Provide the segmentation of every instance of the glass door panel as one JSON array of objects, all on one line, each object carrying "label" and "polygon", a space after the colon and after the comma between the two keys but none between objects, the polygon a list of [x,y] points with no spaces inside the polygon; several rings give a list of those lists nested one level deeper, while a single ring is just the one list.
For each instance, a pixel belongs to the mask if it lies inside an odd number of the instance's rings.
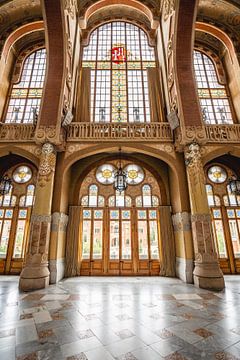
[{"label": "glass door panel", "polygon": [[18,212],[18,217],[16,229],[14,246],[13,257],[14,258],[23,258],[24,256],[24,248],[26,236],[26,228],[27,216],[28,210],[26,209],[20,209]]},{"label": "glass door panel", "polygon": [[95,220],[94,222],[93,241],[93,253],[92,258],[95,259],[102,259],[102,250],[103,252],[102,245],[103,226],[103,224],[102,220]]},{"label": "glass door panel", "polygon": [[90,254],[91,236],[91,227],[92,229],[91,223],[92,211],[90,210],[83,210],[83,218],[82,237],[82,259],[90,259]]},{"label": "glass door panel", "polygon": [[158,232],[157,221],[155,220],[150,220],[149,223],[150,247],[150,251],[151,259],[159,259],[158,241]]},{"label": "glass door panel", "polygon": [[7,254],[9,238],[10,238],[11,224],[12,224],[13,210],[11,209],[1,209],[1,213],[0,215],[2,216],[1,220],[1,224],[0,243],[0,258],[6,258]]},{"label": "glass door panel", "polygon": [[130,210],[122,210],[121,212],[122,216],[121,231],[121,238],[122,250],[122,254],[121,258],[126,260],[130,260],[132,258],[131,243],[131,214]]},{"label": "glass door panel", "polygon": [[234,258],[240,258],[240,239],[239,235],[240,227],[240,213],[238,209],[227,209],[227,212],[229,227],[231,239],[233,250]]},{"label": "glass door panel", "polygon": [[149,258],[148,247],[148,239],[147,220],[147,211],[145,210],[138,210],[137,212],[138,220],[137,224],[138,242],[139,258],[140,260],[147,259]]},{"label": "glass door panel", "polygon": [[225,237],[221,211],[220,209],[212,209],[213,221],[213,226],[215,242],[217,247],[218,253],[220,258],[226,258],[228,257],[226,249]]},{"label": "glass door panel", "polygon": [[113,260],[119,260],[119,242],[120,236],[119,217],[119,210],[110,210],[110,259]]}]

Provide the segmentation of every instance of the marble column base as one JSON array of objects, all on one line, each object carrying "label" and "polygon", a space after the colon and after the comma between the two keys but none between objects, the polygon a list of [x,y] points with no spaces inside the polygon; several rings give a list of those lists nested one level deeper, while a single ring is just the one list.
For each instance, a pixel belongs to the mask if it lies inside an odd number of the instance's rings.
[{"label": "marble column base", "polygon": [[212,261],[214,262],[205,263],[201,263],[195,262],[195,268],[193,274],[194,284],[199,287],[205,289],[219,291],[224,289],[225,288],[225,284],[223,274],[221,270],[217,261]]},{"label": "marble column base", "polygon": [[45,288],[49,285],[49,276],[50,274],[47,266],[43,266],[39,265],[40,266],[28,266],[23,269],[20,276],[19,285],[19,289],[22,291],[28,291],[37,290]]}]

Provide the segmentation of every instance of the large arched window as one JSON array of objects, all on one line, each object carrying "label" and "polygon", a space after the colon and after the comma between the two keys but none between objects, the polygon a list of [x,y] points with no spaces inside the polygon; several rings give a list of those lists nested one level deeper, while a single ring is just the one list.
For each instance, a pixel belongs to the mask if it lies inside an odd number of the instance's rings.
[{"label": "large arched window", "polygon": [[200,102],[202,113],[203,121],[207,124],[233,124],[233,115],[231,109],[229,98],[225,85],[219,83],[215,67],[213,62],[208,56],[203,53],[199,51],[194,51],[194,66],[195,74],[198,90],[198,94]]},{"label": "large arched window", "polygon": [[40,49],[30,54],[26,59],[24,63],[20,79],[20,81],[12,86],[9,97],[8,102],[7,110],[5,118],[5,123],[32,123],[36,122],[38,115],[42,96],[42,92],[44,83],[46,66],[46,49]]},{"label": "large arched window", "polygon": [[148,88],[148,76],[147,69],[156,66],[154,48],[149,46],[147,36],[144,31],[132,24],[124,22],[112,22],[99,27],[91,34],[89,45],[84,48],[82,68],[91,67],[91,118],[93,122],[150,122],[150,112]]}]

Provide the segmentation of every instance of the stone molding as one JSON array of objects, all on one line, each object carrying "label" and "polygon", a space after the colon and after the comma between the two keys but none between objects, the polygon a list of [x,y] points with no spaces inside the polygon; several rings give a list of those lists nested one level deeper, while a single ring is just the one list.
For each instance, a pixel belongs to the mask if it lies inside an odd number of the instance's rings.
[{"label": "stone molding", "polygon": [[187,212],[180,212],[172,215],[172,219],[173,223],[174,232],[183,231],[191,231],[191,214]]},{"label": "stone molding", "polygon": [[55,232],[59,231],[66,232],[68,221],[68,215],[65,214],[60,212],[55,212],[52,214],[52,218],[51,231],[55,231]]},{"label": "stone molding", "polygon": [[191,221],[194,222],[200,222],[207,223],[211,222],[211,215],[207,213],[208,214],[195,214],[191,215]]},{"label": "stone molding", "polygon": [[42,222],[51,223],[52,217],[51,219],[51,215],[44,215],[32,214],[31,217],[31,223],[36,223],[36,222],[40,223]]}]

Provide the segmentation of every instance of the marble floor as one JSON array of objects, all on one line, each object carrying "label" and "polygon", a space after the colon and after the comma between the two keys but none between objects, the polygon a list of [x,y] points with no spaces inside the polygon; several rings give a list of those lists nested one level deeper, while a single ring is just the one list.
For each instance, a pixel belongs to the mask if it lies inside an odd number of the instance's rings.
[{"label": "marble floor", "polygon": [[46,289],[28,293],[18,293],[18,277],[0,276],[0,360],[63,360],[155,360],[159,359],[172,360],[218,359],[233,360],[240,359],[240,276],[226,276],[226,290],[218,293],[197,289],[192,285],[187,285],[176,279],[153,277],[91,277],[70,278]]}]

